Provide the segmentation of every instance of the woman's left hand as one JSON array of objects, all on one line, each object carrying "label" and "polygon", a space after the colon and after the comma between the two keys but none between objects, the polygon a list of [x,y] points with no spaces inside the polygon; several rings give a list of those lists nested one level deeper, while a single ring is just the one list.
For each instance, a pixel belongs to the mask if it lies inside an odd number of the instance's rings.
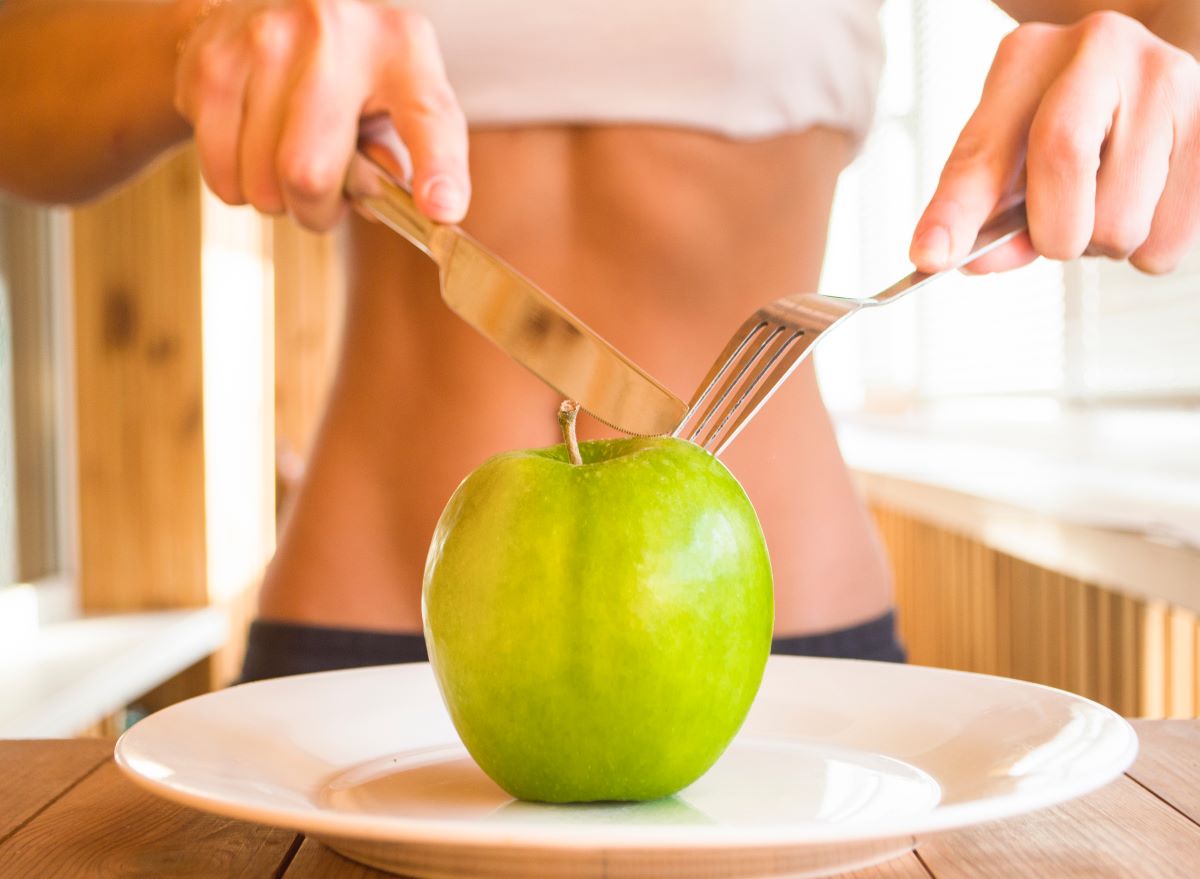
[{"label": "woman's left hand", "polygon": [[1200,235],[1200,62],[1122,14],[1102,11],[1071,25],[1024,24],[1003,39],[985,84],[981,101],[954,146],[934,195],[917,226],[909,255],[918,268],[928,271],[944,268],[967,253],[982,223],[1015,192],[1025,189],[1030,232],[972,264],[970,270],[986,272],[1015,268],[1040,256],[1067,260],[1087,253],[1126,259],[1144,272],[1161,273],[1174,269]]}]

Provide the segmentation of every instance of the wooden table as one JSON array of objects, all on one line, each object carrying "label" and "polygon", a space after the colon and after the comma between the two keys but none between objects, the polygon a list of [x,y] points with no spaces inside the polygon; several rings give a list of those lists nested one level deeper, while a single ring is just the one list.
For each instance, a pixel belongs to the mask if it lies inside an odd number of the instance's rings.
[{"label": "wooden table", "polygon": [[[0,877],[84,879],[90,877],[284,877],[294,879],[381,879],[388,875],[351,863],[302,835],[213,816],[162,801],[140,790],[124,778],[111,759],[112,742],[96,740],[0,741]],[[1138,721],[1142,751],[1128,775],[1083,799],[1026,816],[925,838],[913,855],[852,874],[853,879],[946,879],[953,877],[1121,877],[1194,877],[1200,874],[1200,721]]]}]

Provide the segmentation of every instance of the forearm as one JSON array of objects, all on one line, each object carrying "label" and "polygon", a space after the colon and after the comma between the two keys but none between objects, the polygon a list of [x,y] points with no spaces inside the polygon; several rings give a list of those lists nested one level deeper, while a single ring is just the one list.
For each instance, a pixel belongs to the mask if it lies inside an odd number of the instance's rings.
[{"label": "forearm", "polygon": [[0,147],[0,190],[42,202],[71,202],[87,199],[128,177],[167,148],[187,137],[189,128],[172,106],[176,41],[191,18],[190,0],[13,0],[0,7]]},{"label": "forearm", "polygon": [[1200,0],[1052,0],[996,0],[996,4],[1020,22],[1037,21],[1059,24],[1070,24],[1091,13],[1107,10],[1119,12],[1141,21],[1153,32],[1167,41],[1200,58]]},{"label": "forearm", "polygon": [[1200,2],[1196,0],[1165,0],[1156,4],[1157,8],[1141,20],[1149,29],[1165,40],[1200,58]]}]

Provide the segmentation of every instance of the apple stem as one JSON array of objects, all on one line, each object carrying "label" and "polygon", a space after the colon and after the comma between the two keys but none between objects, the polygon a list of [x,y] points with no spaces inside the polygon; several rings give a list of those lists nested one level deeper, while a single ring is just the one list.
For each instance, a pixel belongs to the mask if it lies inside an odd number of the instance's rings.
[{"label": "apple stem", "polygon": [[570,462],[574,465],[582,465],[582,460],[576,434],[576,420],[580,407],[579,403],[573,400],[564,400],[560,407],[558,416]]}]

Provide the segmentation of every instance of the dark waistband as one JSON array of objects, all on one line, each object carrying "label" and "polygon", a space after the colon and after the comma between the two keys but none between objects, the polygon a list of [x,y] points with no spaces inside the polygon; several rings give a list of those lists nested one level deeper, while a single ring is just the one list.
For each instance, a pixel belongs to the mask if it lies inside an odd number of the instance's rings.
[{"label": "dark waistband", "polygon": [[240,682],[314,672],[409,662],[423,662],[429,660],[423,635],[322,626],[286,621],[259,619],[250,625]]},{"label": "dark waistband", "polygon": [[[332,627],[284,621],[260,619],[251,623],[240,682],[314,672],[399,663],[428,661],[423,635]],[[820,634],[777,638],[772,641],[772,652],[780,654],[840,658],[852,658],[905,662],[904,651],[896,637],[894,612],[890,611],[881,616],[855,626]]]},{"label": "dark waistband", "polygon": [[895,611],[889,610],[885,614],[854,626],[822,633],[798,636],[776,637],[772,643],[772,652],[779,654],[834,658],[853,658],[895,662],[906,662],[906,654],[897,637]]}]

